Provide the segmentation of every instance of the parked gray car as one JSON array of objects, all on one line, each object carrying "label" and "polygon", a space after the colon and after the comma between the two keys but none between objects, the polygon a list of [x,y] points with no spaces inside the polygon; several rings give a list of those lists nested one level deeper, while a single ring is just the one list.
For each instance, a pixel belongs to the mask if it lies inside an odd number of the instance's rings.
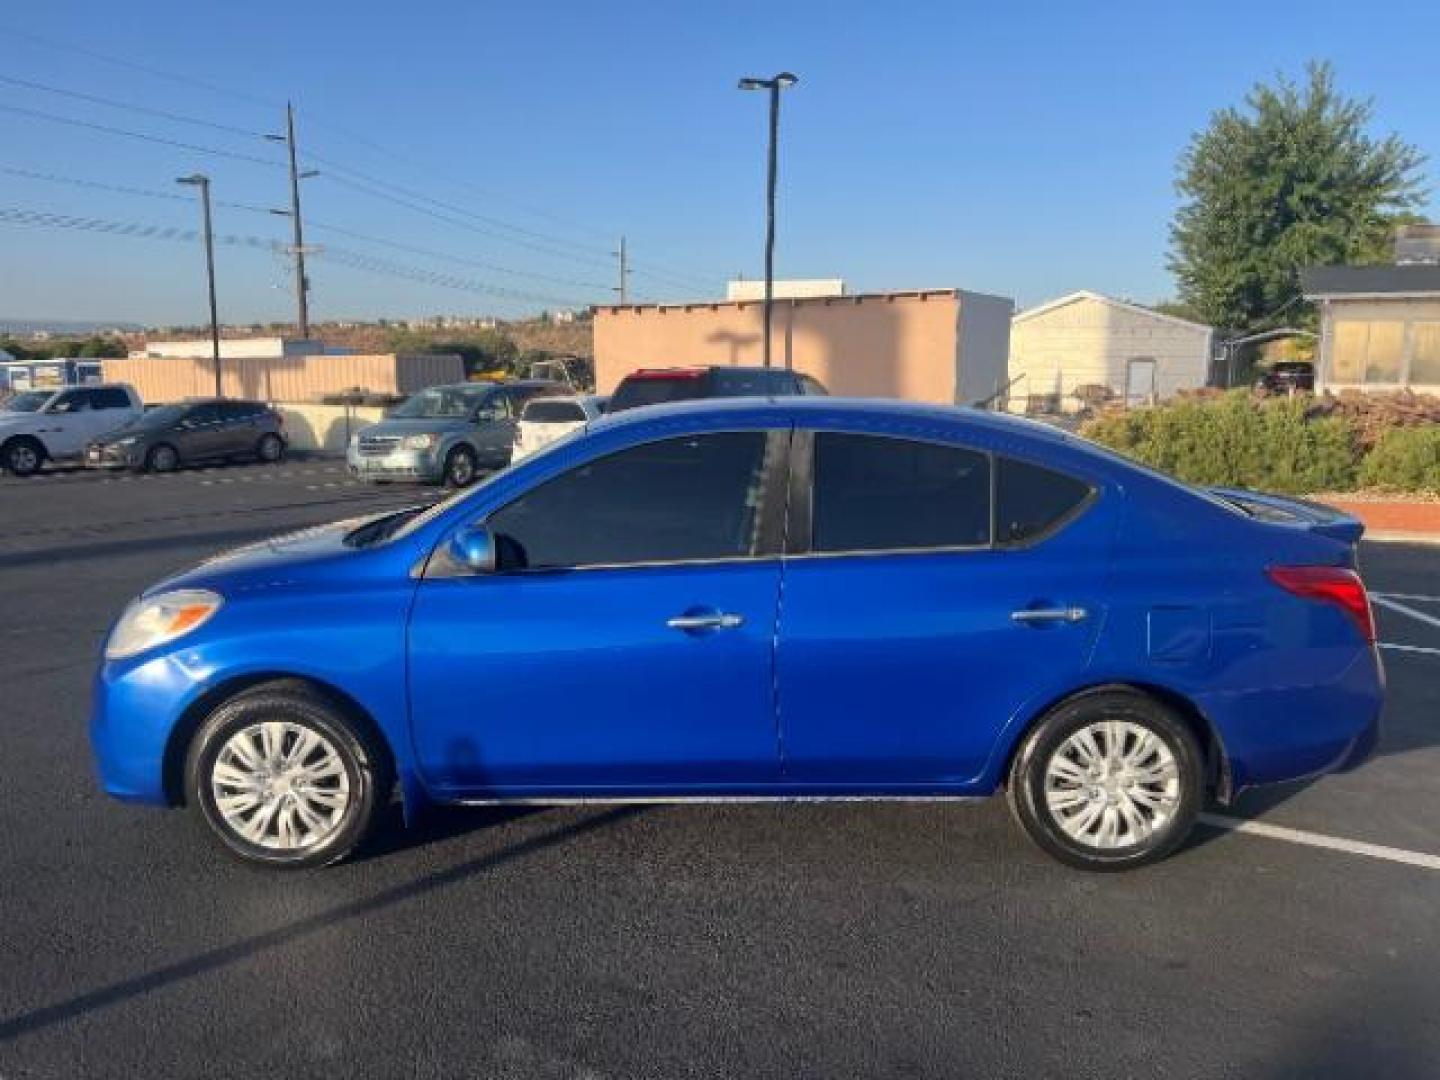
[{"label": "parked gray car", "polygon": [[569,392],[569,388],[551,381],[528,380],[504,383],[468,383],[431,387],[419,392],[392,410],[384,421],[364,428],[351,437],[346,459],[351,473],[367,481],[403,480],[441,482],[460,488],[471,483],[482,469],[502,468],[509,463],[519,414],[530,397]]}]

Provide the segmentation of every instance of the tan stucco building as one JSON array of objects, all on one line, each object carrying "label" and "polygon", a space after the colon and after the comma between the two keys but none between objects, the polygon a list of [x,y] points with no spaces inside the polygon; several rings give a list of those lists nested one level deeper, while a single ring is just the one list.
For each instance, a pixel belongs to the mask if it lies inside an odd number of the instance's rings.
[{"label": "tan stucco building", "polygon": [[1011,411],[1072,411],[1082,406],[1074,393],[1081,386],[1104,386],[1115,398],[1138,404],[1168,397],[1180,390],[1203,387],[1207,384],[1213,337],[1212,328],[1089,291],[1079,291],[1016,314],[1012,327],[1009,375],[1013,383],[1010,393]]},{"label": "tan stucco building", "polygon": [[[772,362],[814,376],[836,395],[893,397],[935,403],[967,403],[988,397],[1004,387],[1013,300],[951,288],[945,289],[776,300],[773,313]],[[605,306],[594,309],[594,340],[597,390],[610,393],[624,375],[641,368],[712,365],[747,366],[763,363],[763,304],[756,301],[719,301],[668,305]]]}]

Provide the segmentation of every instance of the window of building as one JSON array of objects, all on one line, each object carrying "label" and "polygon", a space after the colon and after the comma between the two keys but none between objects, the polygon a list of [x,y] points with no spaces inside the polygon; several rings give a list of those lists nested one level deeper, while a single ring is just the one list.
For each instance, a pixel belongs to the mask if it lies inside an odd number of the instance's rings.
[{"label": "window of building", "polygon": [[719,433],[670,439],[627,449],[577,467],[527,493],[492,515],[487,523],[495,536],[502,569],[542,569],[724,559],[758,554],[767,436],[763,431]]},{"label": "window of building", "polygon": [[1402,380],[1405,351],[1405,322],[1397,320],[1383,320],[1371,321],[1346,320],[1334,322],[1331,346],[1330,367],[1330,381],[1343,384],[1396,384]]},{"label": "window of building", "polygon": [[984,546],[990,542],[990,460],[985,454],[963,448],[888,437],[821,432],[815,438],[812,550],[819,552],[883,551]]},{"label": "window of building", "polygon": [[1411,324],[1411,341],[1410,364],[1408,382],[1412,385],[1440,386],[1440,322],[1416,322]]},{"label": "window of building", "polygon": [[1374,321],[1369,324],[1369,330],[1364,379],[1365,383],[1399,383],[1401,379],[1405,345],[1405,323],[1400,321]]}]

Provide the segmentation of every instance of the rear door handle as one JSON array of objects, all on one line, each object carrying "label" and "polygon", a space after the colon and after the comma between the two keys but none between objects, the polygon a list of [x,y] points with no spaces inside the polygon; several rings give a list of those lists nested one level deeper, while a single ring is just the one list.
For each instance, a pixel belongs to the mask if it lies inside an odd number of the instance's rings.
[{"label": "rear door handle", "polygon": [[1016,610],[1011,613],[1011,620],[1020,623],[1068,622],[1072,623],[1081,621],[1088,617],[1088,612],[1082,607],[1066,607],[1064,608],[1032,608]]},{"label": "rear door handle", "polygon": [[732,629],[740,627],[744,621],[743,616],[731,613],[714,612],[681,615],[670,618],[665,625],[670,628],[687,632],[716,629]]}]

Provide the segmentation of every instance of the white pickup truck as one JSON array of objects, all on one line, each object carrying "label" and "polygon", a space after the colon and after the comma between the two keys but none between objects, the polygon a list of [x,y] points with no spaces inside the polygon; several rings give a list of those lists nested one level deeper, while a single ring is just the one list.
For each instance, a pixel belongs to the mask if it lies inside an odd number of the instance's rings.
[{"label": "white pickup truck", "polygon": [[85,385],[25,391],[0,405],[0,466],[18,476],[28,476],[38,471],[47,460],[80,459],[87,444],[94,439],[138,419],[144,413],[141,399],[133,388],[124,384],[89,384]]}]

